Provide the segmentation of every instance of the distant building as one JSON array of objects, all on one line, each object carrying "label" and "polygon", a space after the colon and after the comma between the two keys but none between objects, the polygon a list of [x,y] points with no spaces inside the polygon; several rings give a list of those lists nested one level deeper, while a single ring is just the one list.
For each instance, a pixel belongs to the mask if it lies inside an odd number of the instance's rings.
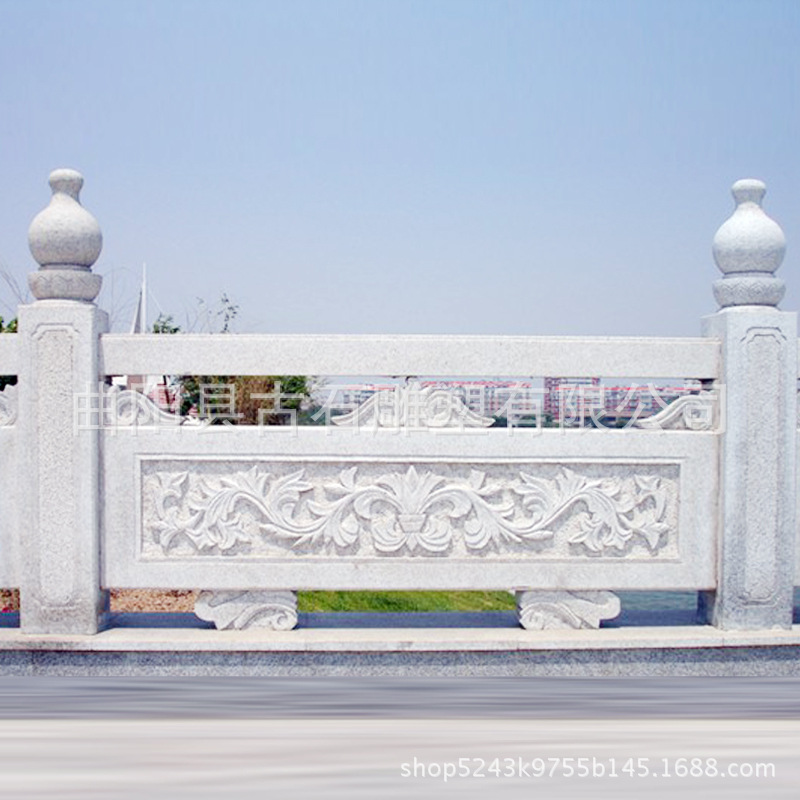
[{"label": "distant building", "polygon": [[583,418],[586,414],[586,410],[596,406],[600,401],[600,377],[579,378],[545,377],[544,382],[543,413],[547,422],[558,424],[568,416],[572,418]]},{"label": "distant building", "polygon": [[[482,416],[506,419],[512,424],[537,422],[544,426],[569,427],[614,427],[656,414],[679,397],[700,391],[699,381],[689,381],[681,385],[630,384],[605,386],[599,377],[572,378],[568,377],[544,377],[543,388],[536,381],[470,380],[423,380],[414,382],[421,387],[446,390],[456,396],[472,411]],[[379,391],[395,391],[401,383],[326,386],[327,396],[318,398],[318,402],[334,413],[354,410]]]},{"label": "distant building", "polygon": [[483,416],[503,417],[516,420],[535,416],[541,405],[541,390],[534,387],[530,381],[454,381],[421,381],[421,387],[431,387],[449,390],[459,397],[470,410]]},{"label": "distant building", "polygon": [[657,414],[679,397],[698,392],[700,388],[699,381],[688,381],[681,385],[632,384],[616,386],[604,386],[599,377],[575,378],[547,377],[544,381],[544,398],[543,407],[546,420],[550,424],[569,427],[594,426],[610,427]]},{"label": "distant building", "polygon": [[[423,389],[430,388],[447,390],[457,397],[472,411],[483,416],[502,418],[513,420],[530,419],[535,417],[541,404],[541,390],[534,387],[530,381],[429,380],[415,382]],[[357,384],[353,385],[326,387],[329,395],[322,401],[333,410],[352,410],[365,402],[377,392],[396,390],[400,384]]]}]

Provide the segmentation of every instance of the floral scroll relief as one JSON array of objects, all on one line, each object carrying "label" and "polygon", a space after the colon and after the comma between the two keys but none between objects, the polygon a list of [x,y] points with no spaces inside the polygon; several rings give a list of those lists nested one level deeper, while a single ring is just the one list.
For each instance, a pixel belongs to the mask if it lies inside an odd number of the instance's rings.
[{"label": "floral scroll relief", "polygon": [[562,466],[553,478],[538,477],[519,470],[511,479],[487,479],[486,473],[474,469],[465,477],[447,476],[413,466],[394,468],[374,477],[360,477],[357,465],[341,470],[336,479],[307,479],[305,468],[277,476],[254,466],[247,471],[191,478],[189,471],[150,473],[144,477],[143,490],[153,503],[145,527],[150,538],[165,555],[176,542],[188,543],[197,552],[235,553],[241,544],[252,549],[262,538],[287,545],[296,552],[327,551],[340,548],[352,553],[372,549],[376,555],[402,554],[411,556],[447,554],[457,543],[469,553],[500,552],[551,539],[568,526],[568,543],[596,555],[619,555],[632,543],[642,544],[654,555],[665,542],[670,526],[667,520],[668,491],[661,476],[636,474],[628,477],[589,477]]}]

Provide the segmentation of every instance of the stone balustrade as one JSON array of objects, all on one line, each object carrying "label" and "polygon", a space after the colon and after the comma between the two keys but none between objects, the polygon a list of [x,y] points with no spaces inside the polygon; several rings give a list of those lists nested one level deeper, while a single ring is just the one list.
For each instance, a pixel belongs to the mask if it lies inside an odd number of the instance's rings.
[{"label": "stone balustrade", "polygon": [[[19,309],[19,333],[0,336],[0,374],[18,374],[19,385],[0,394],[0,585],[21,589],[21,634],[93,635],[104,627],[107,588],[199,588],[196,614],[222,628],[292,629],[297,622],[296,591],[316,589],[501,589],[515,592],[523,628],[595,628],[620,612],[616,590],[696,590],[702,621],[722,630],[790,629],[796,566],[796,455],[798,354],[796,314],[777,309],[785,287],[775,275],[786,249],[782,231],[760,208],[766,187],[755,179],[734,183],[735,211],[714,237],[713,255],[723,275],[712,287],[720,309],[704,319],[702,338],[186,335],[124,335],[109,333],[107,315],[94,304],[102,279],[91,270],[103,246],[99,225],[78,201],[83,178],[71,169],[51,174],[52,202],[31,224],[29,241],[40,268],[29,277],[35,301]],[[161,411],[142,395],[109,387],[107,377],[130,374],[234,374],[531,376],[556,375],[696,379],[703,390],[677,402],[644,426],[622,430],[488,429],[485,421],[454,403],[436,417],[386,418],[366,431],[377,412],[366,407],[352,418],[363,423],[318,427],[203,426]],[[397,389],[400,404],[427,403],[413,386]]]}]

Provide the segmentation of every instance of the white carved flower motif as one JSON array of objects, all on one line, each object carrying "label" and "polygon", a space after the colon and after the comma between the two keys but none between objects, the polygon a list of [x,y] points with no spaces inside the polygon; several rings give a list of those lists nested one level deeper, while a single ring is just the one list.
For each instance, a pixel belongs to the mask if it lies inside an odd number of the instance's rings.
[{"label": "white carved flower motif", "polygon": [[634,537],[640,537],[654,554],[670,528],[665,520],[667,493],[658,476],[636,475],[632,481],[619,478],[590,478],[563,467],[552,480],[520,472],[512,483],[492,483],[481,470],[472,470],[466,479],[449,478],[411,465],[403,471],[393,469],[375,478],[359,480],[356,465],[340,471],[337,480],[314,484],[301,469],[278,478],[253,466],[250,470],[220,477],[204,476],[187,489],[188,473],[157,473],[148,479],[154,502],[156,520],[151,525],[154,538],[166,553],[177,536],[187,538],[196,549],[232,553],[240,543],[253,544],[255,527],[262,535],[287,541],[292,548],[306,551],[328,547],[356,549],[370,543],[377,554],[443,554],[449,551],[458,535],[469,552],[555,538],[567,519],[576,520],[578,529],[567,542],[596,554],[624,551]]}]

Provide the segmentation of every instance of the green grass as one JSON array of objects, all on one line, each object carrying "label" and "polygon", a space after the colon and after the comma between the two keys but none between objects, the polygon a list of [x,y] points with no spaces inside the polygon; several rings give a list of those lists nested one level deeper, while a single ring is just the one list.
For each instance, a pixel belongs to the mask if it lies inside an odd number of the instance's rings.
[{"label": "green grass", "polygon": [[394,592],[340,591],[316,591],[314,592],[300,592],[298,598],[298,610],[304,612],[338,611],[359,612],[429,612],[452,611],[489,611],[512,610],[516,607],[514,596],[508,592],[498,591],[489,592],[463,591],[440,592],[436,591]]},{"label": "green grass", "polygon": [[[515,609],[515,598],[510,592],[498,591],[417,591],[411,592],[316,591],[298,593],[298,609],[304,612],[336,611],[341,612],[450,612],[473,611],[506,611]],[[696,607],[696,592],[677,592],[653,591],[649,592],[618,592],[624,608],[630,611],[653,611],[690,610]]]}]

